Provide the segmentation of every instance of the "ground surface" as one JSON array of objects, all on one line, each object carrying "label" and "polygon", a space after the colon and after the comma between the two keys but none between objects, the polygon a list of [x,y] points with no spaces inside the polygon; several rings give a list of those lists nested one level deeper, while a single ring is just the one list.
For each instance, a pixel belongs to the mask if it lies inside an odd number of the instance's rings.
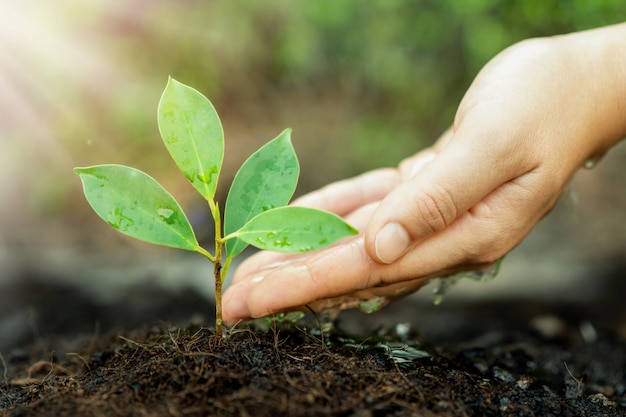
[{"label": "ground surface", "polygon": [[[54,304],[55,313],[45,311],[45,303],[40,303],[39,321],[32,325],[40,329],[34,343],[5,344],[0,360],[0,415],[13,416],[220,416],[336,415],[346,416],[626,416],[626,319],[622,305],[623,279],[616,280],[608,286],[607,297],[595,305],[510,301],[474,304],[413,305],[409,301],[397,303],[370,317],[356,312],[344,314],[335,329],[322,337],[314,319],[294,327],[255,331],[244,328],[229,331],[228,337],[218,343],[209,329],[200,325],[137,325],[130,319],[148,321],[134,310],[127,298],[109,311],[125,316],[135,329],[75,334],[46,334],[45,318],[63,316],[63,306],[74,312],[66,316],[89,321],[100,312],[84,300],[77,311],[66,291],[57,289],[64,302]],[[151,292],[155,310],[140,309],[153,317],[166,306],[182,306],[179,301],[169,304]],[[407,317],[411,323],[393,324]],[[80,310],[93,312],[81,316]]]}]

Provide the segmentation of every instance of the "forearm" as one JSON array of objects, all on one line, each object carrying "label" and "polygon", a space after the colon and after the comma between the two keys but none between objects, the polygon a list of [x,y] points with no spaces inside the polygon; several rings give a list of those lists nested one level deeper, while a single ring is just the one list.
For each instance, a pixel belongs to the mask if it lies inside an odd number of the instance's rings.
[{"label": "forearm", "polygon": [[589,117],[587,124],[591,148],[590,158],[599,157],[626,136],[626,23],[560,36],[553,38],[554,42],[562,44],[582,72],[581,84],[574,88],[587,89],[583,96],[587,101],[581,105],[586,106]]}]

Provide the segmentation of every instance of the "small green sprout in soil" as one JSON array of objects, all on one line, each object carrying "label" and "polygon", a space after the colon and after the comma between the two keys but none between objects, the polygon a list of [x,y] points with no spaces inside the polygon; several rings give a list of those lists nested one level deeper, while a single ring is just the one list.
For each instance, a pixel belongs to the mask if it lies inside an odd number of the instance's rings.
[{"label": "small green sprout in soil", "polygon": [[215,252],[211,253],[200,246],[188,219],[178,202],[151,176],[135,168],[115,164],[99,165],[73,169],[81,178],[85,196],[96,213],[111,226],[125,234],[150,243],[198,252],[214,263],[216,315],[216,335],[222,335],[221,295],[223,283],[231,261],[249,245],[265,250],[289,253],[308,252],[329,245],[346,236],[356,234],[356,230],[335,214],[311,208],[287,206],[295,190],[299,174],[299,164],[291,142],[290,129],[284,131],[249,157],[237,172],[227,196],[223,220],[218,202],[214,199],[224,154],[224,134],[218,114],[209,100],[196,90],[170,78],[161,98],[158,109],[158,126],[164,143],[171,156],[187,179],[208,203],[210,213],[215,223]]}]

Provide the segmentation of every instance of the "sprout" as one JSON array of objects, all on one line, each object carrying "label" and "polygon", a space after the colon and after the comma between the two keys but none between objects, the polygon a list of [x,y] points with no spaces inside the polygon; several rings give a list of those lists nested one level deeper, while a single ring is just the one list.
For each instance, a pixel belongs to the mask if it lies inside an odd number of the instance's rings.
[{"label": "sprout", "polygon": [[200,253],[214,264],[216,314],[216,335],[222,336],[222,320],[221,307],[222,285],[231,261],[249,245],[262,249],[290,253],[308,252],[329,245],[344,237],[358,232],[335,214],[315,209],[287,205],[295,190],[299,174],[299,164],[291,142],[291,130],[287,129],[248,158],[237,172],[227,197],[223,222],[218,203],[214,199],[224,154],[224,137],[221,122],[211,102],[196,90],[170,78],[161,98],[158,109],[158,123],[163,142],[182,173],[207,202],[215,225],[215,252],[211,253],[200,246],[187,217],[177,201],[154,179],[144,172],[124,165],[108,164],[74,169],[81,179],[85,196],[96,213],[110,225],[124,234],[152,243]]}]

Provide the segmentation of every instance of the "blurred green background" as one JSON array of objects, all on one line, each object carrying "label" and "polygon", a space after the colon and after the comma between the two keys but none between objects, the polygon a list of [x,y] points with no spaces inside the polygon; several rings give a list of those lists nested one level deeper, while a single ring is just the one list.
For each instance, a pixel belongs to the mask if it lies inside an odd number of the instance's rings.
[{"label": "blurred green background", "polygon": [[74,248],[73,256],[89,251],[101,254],[153,249],[120,236],[97,218],[86,203],[71,167],[102,163],[124,163],[143,169],[161,181],[188,209],[201,237],[208,235],[205,207],[170,160],[159,139],[156,122],[156,106],[169,74],[211,98],[223,120],[227,150],[220,190],[224,193],[238,166],[248,155],[287,126],[293,128],[294,143],[303,167],[298,194],[371,168],[396,165],[401,159],[430,144],[451,122],[460,99],[479,69],[500,50],[525,38],[563,33],[620,22],[626,18],[626,3],[622,0],[329,0],[302,1],[164,0],[91,1],[65,0],[28,0],[0,3],[0,187],[0,241],[5,271],[17,261],[12,253],[30,254],[27,262],[50,262],[43,255],[47,249]]}]

